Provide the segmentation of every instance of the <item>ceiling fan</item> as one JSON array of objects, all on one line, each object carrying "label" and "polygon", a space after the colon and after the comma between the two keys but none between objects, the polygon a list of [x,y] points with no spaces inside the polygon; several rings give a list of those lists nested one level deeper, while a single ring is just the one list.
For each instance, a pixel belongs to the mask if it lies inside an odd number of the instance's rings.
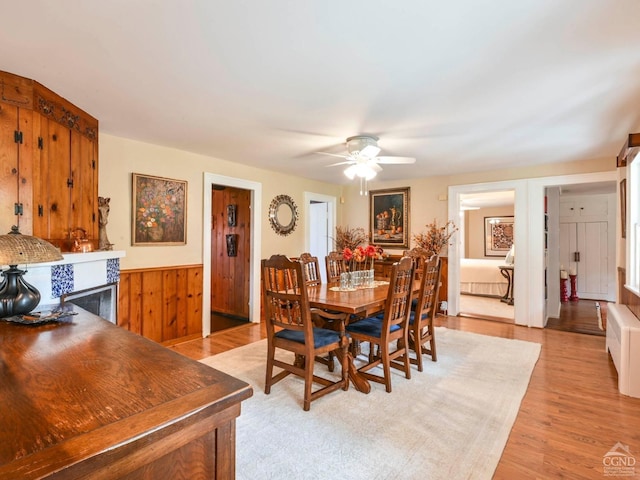
[{"label": "ceiling fan", "polygon": [[347,154],[336,154],[324,152],[317,152],[320,154],[344,158],[344,161],[332,164],[327,166],[350,165],[344,170],[344,174],[351,180],[356,177],[360,178],[361,184],[361,194],[367,194],[366,182],[374,178],[382,169],[379,164],[412,164],[416,162],[416,158],[410,157],[388,156],[377,156],[381,149],[378,145],[378,137],[366,135],[360,135],[347,138],[346,141]]}]

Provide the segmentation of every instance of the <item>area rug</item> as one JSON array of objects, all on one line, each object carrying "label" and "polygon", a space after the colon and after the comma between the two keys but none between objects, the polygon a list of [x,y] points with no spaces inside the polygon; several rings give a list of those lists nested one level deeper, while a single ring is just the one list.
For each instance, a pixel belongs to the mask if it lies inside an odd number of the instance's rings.
[{"label": "area rug", "polygon": [[[386,393],[383,385],[374,383],[369,394],[360,393],[352,387],[346,392],[339,390],[312,402],[310,412],[302,410],[303,380],[291,375],[272,387],[270,395],[264,395],[266,339],[200,361],[250,383],[254,389],[254,396],[242,403],[242,412],[237,421],[237,479],[244,479],[446,479],[491,479],[500,458],[540,352],[540,344],[487,336],[437,327],[436,332],[438,347],[438,362],[426,360],[424,372],[419,372],[412,365],[412,377],[408,381],[399,370],[393,373],[391,393]],[[330,376],[325,366],[317,364],[316,371]]]}]

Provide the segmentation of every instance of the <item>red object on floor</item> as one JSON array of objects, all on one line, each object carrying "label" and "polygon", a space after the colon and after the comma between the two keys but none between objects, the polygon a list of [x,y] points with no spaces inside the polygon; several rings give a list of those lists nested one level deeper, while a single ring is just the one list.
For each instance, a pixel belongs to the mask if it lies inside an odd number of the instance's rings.
[{"label": "red object on floor", "polygon": [[560,278],[561,300],[561,302],[566,302],[570,299],[569,298],[567,287],[567,279],[565,278]]},{"label": "red object on floor", "polygon": [[573,301],[577,301],[580,299],[579,298],[577,294],[577,275],[569,275],[570,279],[571,289],[571,293],[569,299],[569,300]]}]

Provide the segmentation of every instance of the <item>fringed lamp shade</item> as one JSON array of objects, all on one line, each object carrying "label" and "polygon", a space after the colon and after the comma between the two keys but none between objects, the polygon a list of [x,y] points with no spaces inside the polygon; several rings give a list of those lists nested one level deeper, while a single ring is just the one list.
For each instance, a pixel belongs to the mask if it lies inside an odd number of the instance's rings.
[{"label": "fringed lamp shade", "polygon": [[14,226],[9,234],[0,235],[0,265],[9,265],[9,269],[2,272],[2,280],[0,280],[0,317],[5,317],[29,313],[37,306],[40,300],[40,294],[36,288],[25,282],[22,277],[25,271],[17,269],[17,265],[57,261],[63,259],[61,253],[51,244],[39,238],[19,233],[18,228]]}]

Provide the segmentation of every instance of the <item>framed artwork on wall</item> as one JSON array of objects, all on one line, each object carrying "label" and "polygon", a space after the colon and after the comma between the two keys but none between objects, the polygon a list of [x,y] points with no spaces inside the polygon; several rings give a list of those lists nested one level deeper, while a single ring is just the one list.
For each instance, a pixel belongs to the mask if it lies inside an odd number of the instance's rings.
[{"label": "framed artwork on wall", "polygon": [[186,245],[186,234],[187,182],[183,181],[141,174],[132,173],[132,246],[149,245]]},{"label": "framed artwork on wall", "polygon": [[370,232],[369,236],[372,244],[384,247],[402,249],[409,249],[409,235],[410,227],[409,223],[410,213],[410,187],[401,188],[369,191],[370,203]]},{"label": "framed artwork on wall", "polygon": [[485,256],[505,257],[513,245],[514,233],[514,216],[506,217],[484,217],[485,225]]}]

